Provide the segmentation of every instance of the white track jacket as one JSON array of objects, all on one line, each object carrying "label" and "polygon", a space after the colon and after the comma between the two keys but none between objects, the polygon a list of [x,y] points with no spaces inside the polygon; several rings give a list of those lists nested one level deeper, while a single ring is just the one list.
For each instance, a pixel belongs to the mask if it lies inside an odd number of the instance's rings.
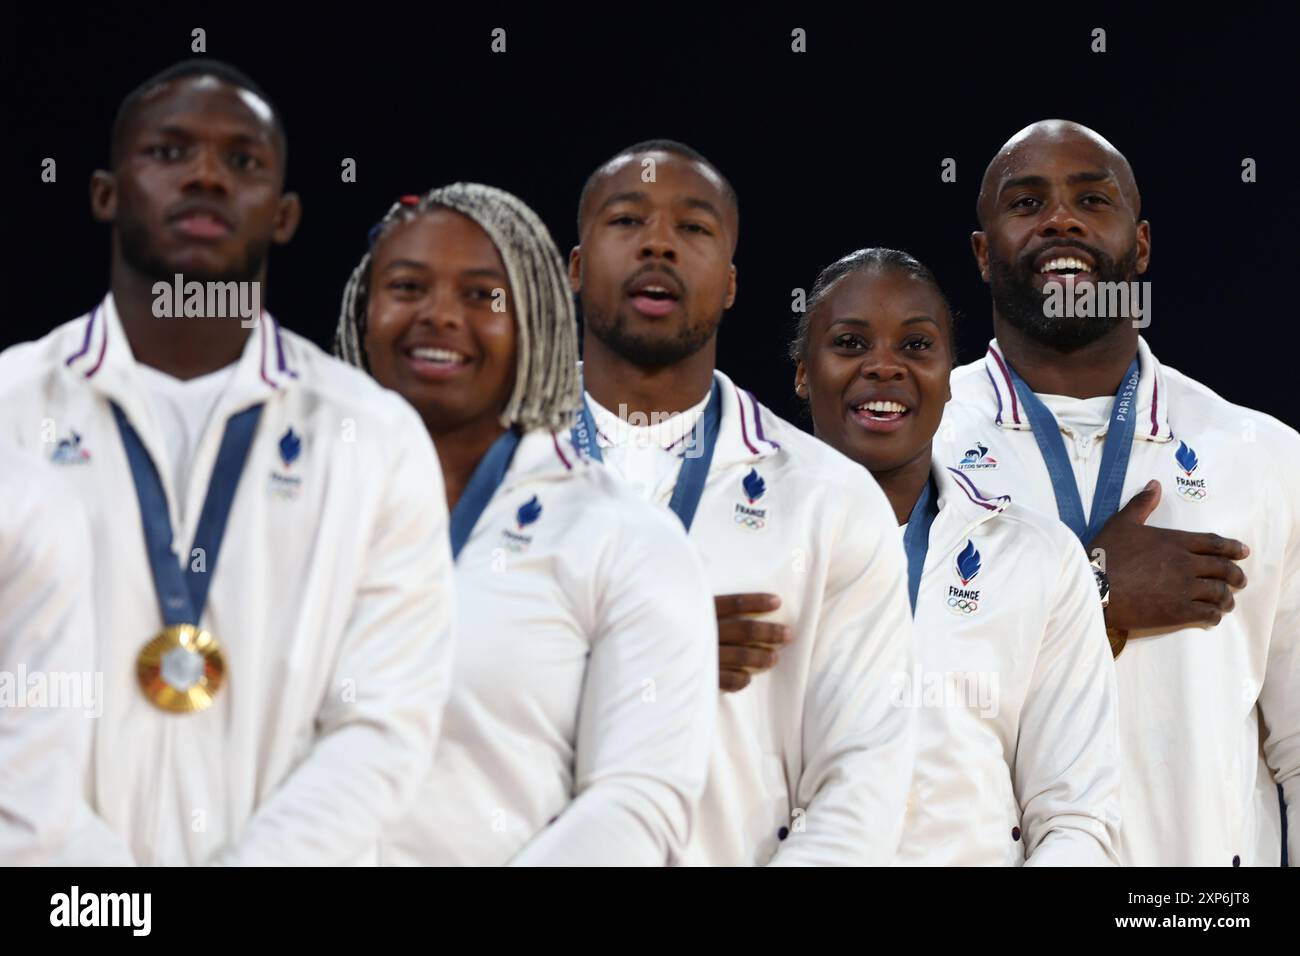
[{"label": "white track jacket", "polygon": [[523,435],[503,479],[457,557],[458,632],[455,673],[434,763],[415,810],[385,839],[384,863],[443,865],[665,865],[688,841],[706,779],[717,704],[717,631],[713,603],[700,565],[677,518],[636,498],[603,467],[579,456],[566,438],[538,428]]},{"label": "white track jacket", "polygon": [[[813,864],[871,865],[891,863],[898,845],[913,762],[913,710],[893,703],[891,684],[911,667],[911,618],[906,586],[906,562],[890,505],[869,472],[827,445],[776,416],[719,371],[714,374],[722,392],[720,430],[706,484],[688,536],[702,560],[710,593],[772,592],[780,596],[782,607],[762,618],[791,626],[794,636],[774,669],[756,676],[742,692],[720,694],[718,732],[698,825],[682,862],[700,865]],[[667,506],[674,484],[653,491],[653,500]]]},{"label": "white track jacket", "polygon": [[[1268,415],[1232,404],[1177,371],[1159,364],[1144,340],[1139,340],[1140,382],[1136,399],[1137,429],[1120,501],[1122,507],[1153,477],[1162,484],[1162,500],[1147,522],[1151,526],[1220,534],[1246,542],[1252,553],[1240,564],[1249,581],[1219,625],[1133,632],[1115,664],[1119,691],[1122,824],[1119,855],[1122,865],[1277,866],[1281,857],[1277,782],[1284,786],[1288,806],[1291,862],[1300,857],[1300,480],[1300,435]],[[1011,495],[1014,501],[1053,516],[1058,510],[1046,468],[995,339],[984,359],[956,370],[935,457]],[[1084,440],[1061,428],[1086,514],[1091,507],[1106,431]]]},{"label": "white track jacket", "polygon": [[[174,488],[155,415],[109,295],[92,313],[0,355],[0,434],[43,456],[78,493],[89,519],[94,575],[92,598],[105,697],[86,777],[86,798],[139,864],[336,864],[374,860],[381,827],[409,809],[431,760],[451,668],[454,599],[445,501],[436,456],[422,423],[407,403],[262,314],[196,449],[189,487]],[[262,400],[265,405],[236,494],[201,624],[221,641],[226,661],[226,681],[208,710],[185,714],[164,713],[144,697],[135,674],[137,653],[164,626],[144,545],[137,495],[109,400],[121,406],[162,474],[177,553],[187,556],[227,417]]]},{"label": "white track jacket", "polygon": [[989,498],[966,475],[938,464],[934,469],[941,507],[932,524],[914,620],[917,670],[902,686],[908,704],[918,708],[918,759],[898,861],[903,864],[942,866],[1019,865],[1114,865],[1119,831],[1119,767],[1116,681],[1094,576],[1076,538],[1062,522],[1018,506],[1005,496]]}]

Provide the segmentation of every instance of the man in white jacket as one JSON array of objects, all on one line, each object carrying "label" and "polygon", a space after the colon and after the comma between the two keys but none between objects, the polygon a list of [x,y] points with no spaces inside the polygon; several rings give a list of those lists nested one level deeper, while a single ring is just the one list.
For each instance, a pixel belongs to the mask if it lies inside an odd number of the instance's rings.
[{"label": "man in white jacket", "polygon": [[[1121,747],[1121,863],[1128,865],[1277,865],[1281,856],[1278,783],[1286,790],[1292,863],[1300,849],[1300,500],[1293,476],[1300,472],[1300,435],[1267,415],[1231,404],[1182,374],[1159,363],[1138,330],[1151,317],[1130,305],[1151,302],[1136,279],[1147,270],[1152,241],[1130,165],[1106,139],[1078,124],[1048,119],[1018,132],[995,157],[984,178],[973,245],[981,273],[992,289],[995,338],[982,359],[956,370],[935,456],[975,479],[984,475],[1018,502],[1061,517],[1104,568],[1110,591],[1105,616],[1117,658]],[[1055,302],[1110,282],[1129,286],[1129,310],[1058,309]]]},{"label": "man in white jacket", "polygon": [[0,735],[0,865],[32,865],[62,863],[115,864],[130,862],[119,842],[89,810],[82,789],[82,773],[96,720],[102,713],[102,672],[95,666],[94,617],[88,592],[94,571],[88,549],[89,526],[78,499],[40,459],[0,439],[0,552]]},{"label": "man in white jacket", "polygon": [[233,284],[241,301],[260,298],[269,245],[289,241],[299,217],[297,198],[283,191],[285,143],[277,113],[249,79],[223,64],[205,60],[180,64],[144,84],[124,102],[114,126],[111,170],[94,174],[92,211],[113,227],[111,291],[89,314],[0,355],[0,434],[43,456],[75,490],[87,512],[94,573],[93,604],[104,693],[85,786],[94,808],[137,864],[336,864],[373,860],[381,828],[408,809],[433,752],[450,666],[453,602],[446,513],[435,454],[418,417],[402,400],[278,325],[263,309],[241,317],[203,307],[203,296],[165,302],[172,283]]},{"label": "man in white jacket", "polygon": [[911,667],[910,622],[903,553],[885,497],[865,469],[773,414],[714,367],[718,324],[735,297],[736,199],[725,178],[697,152],[679,143],[653,140],[622,151],[591,175],[579,204],[580,244],[570,255],[570,277],[584,312],[585,412],[574,432],[575,444],[627,480],[644,498],[665,504],[678,515],[703,561],[719,614],[720,665],[728,687],[744,688],[720,697],[717,740],[698,823],[682,862],[694,864],[886,864],[897,851],[913,758],[913,712],[890,697],[895,678]]}]

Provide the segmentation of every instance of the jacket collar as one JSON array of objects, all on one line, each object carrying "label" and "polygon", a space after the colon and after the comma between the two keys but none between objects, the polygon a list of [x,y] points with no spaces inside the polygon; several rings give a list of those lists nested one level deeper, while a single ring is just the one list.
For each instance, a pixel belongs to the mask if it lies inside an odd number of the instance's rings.
[{"label": "jacket collar", "polygon": [[[94,391],[121,407],[155,461],[163,461],[161,430],[110,293],[84,318],[84,329],[76,338],[76,348],[65,357],[65,368],[68,374],[81,378]],[[223,426],[229,417],[256,404],[273,400],[285,394],[299,378],[292,355],[294,347],[268,312],[263,311],[246,342],[231,379],[218,400],[211,420]],[[170,501],[173,496],[168,480],[164,478]]]},{"label": "jacket collar", "polygon": [[498,493],[507,493],[519,485],[529,482],[563,480],[586,469],[597,466],[581,455],[573,445],[567,433],[560,433],[544,428],[538,428],[525,432],[522,436]]},{"label": "jacket collar", "polygon": [[[757,402],[753,394],[733,383],[727,375],[715,369],[712,376],[720,391],[721,413],[718,438],[715,446],[712,466],[754,462],[773,456],[782,446],[772,438],[771,428],[775,416]],[[581,376],[581,361],[578,367]]]},{"label": "jacket collar", "polygon": [[718,437],[714,452],[713,467],[754,462],[774,456],[780,449],[780,444],[773,439],[774,415],[758,403],[753,394],[735,384],[722,371],[714,370],[714,379],[720,388],[721,414]]},{"label": "jacket collar", "polygon": [[943,465],[937,458],[932,465],[932,471],[939,493],[939,516],[943,519],[944,537],[960,538],[969,535],[975,527],[1002,513],[1012,503],[1009,495],[994,496],[985,493],[965,474],[956,469]]},{"label": "jacket collar", "polygon": [[[142,390],[135,361],[110,292],[85,319],[79,347],[65,358],[65,365],[71,374],[82,376],[90,387],[123,407],[137,402]],[[222,397],[221,407],[227,416],[289,389],[299,376],[291,360],[292,347],[286,340],[278,324],[264,309],[244,346],[232,380]]]},{"label": "jacket collar", "polygon": [[[1167,442],[1173,437],[1168,421],[1168,394],[1163,371],[1143,338],[1139,336],[1137,353],[1140,372],[1137,401],[1138,417],[1135,438],[1155,442]],[[1021,406],[1012,382],[1008,364],[997,342],[994,338],[989,344],[985,359],[985,371],[996,398],[997,409],[994,421],[1000,427],[1017,430],[1032,430],[1027,415]]]}]

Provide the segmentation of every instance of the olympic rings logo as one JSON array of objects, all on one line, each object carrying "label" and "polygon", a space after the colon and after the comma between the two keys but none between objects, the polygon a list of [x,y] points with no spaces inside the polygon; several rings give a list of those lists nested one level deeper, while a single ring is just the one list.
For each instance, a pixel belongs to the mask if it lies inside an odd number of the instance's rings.
[{"label": "olympic rings logo", "polygon": [[1180,488],[1179,492],[1186,500],[1198,501],[1202,500],[1206,497],[1207,493],[1204,488],[1194,487],[1196,488]]},{"label": "olympic rings logo", "polygon": [[766,524],[765,520],[741,513],[737,513],[733,515],[733,520],[739,525],[755,531],[762,530]]},{"label": "olympic rings logo", "polygon": [[947,598],[947,606],[956,613],[965,614],[971,614],[976,612],[979,606],[978,601],[971,599],[952,597]]}]

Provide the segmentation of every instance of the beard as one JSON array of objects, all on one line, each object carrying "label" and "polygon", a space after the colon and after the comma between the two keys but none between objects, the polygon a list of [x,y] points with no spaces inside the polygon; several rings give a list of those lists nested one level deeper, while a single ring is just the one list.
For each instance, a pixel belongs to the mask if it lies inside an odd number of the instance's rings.
[{"label": "beard", "polygon": [[171,266],[151,244],[148,230],[143,223],[119,216],[117,227],[123,259],[134,271],[151,280],[171,282],[178,272],[182,274],[185,281],[216,282],[248,282],[258,279],[270,248],[270,239],[246,246],[244,259],[223,269],[186,271]]},{"label": "beard", "polygon": [[[1014,328],[1040,343],[1061,352],[1073,352],[1098,340],[1128,319],[1122,315],[1090,316],[1048,316],[1045,307],[1047,296],[1034,285],[1035,271],[1030,256],[1014,262],[998,258],[990,248],[989,255],[991,296],[998,314]],[[1136,243],[1121,257],[1114,259],[1095,247],[1078,241],[1059,244],[1076,247],[1089,253],[1094,259],[1094,273],[1097,282],[1129,282],[1136,276]]]},{"label": "beard", "polygon": [[687,315],[685,324],[673,332],[661,335],[639,334],[630,330],[625,316],[620,312],[609,315],[583,302],[584,321],[594,337],[612,352],[631,364],[643,369],[656,370],[674,365],[695,354],[713,338],[721,321],[721,311],[714,320],[696,323]]}]

